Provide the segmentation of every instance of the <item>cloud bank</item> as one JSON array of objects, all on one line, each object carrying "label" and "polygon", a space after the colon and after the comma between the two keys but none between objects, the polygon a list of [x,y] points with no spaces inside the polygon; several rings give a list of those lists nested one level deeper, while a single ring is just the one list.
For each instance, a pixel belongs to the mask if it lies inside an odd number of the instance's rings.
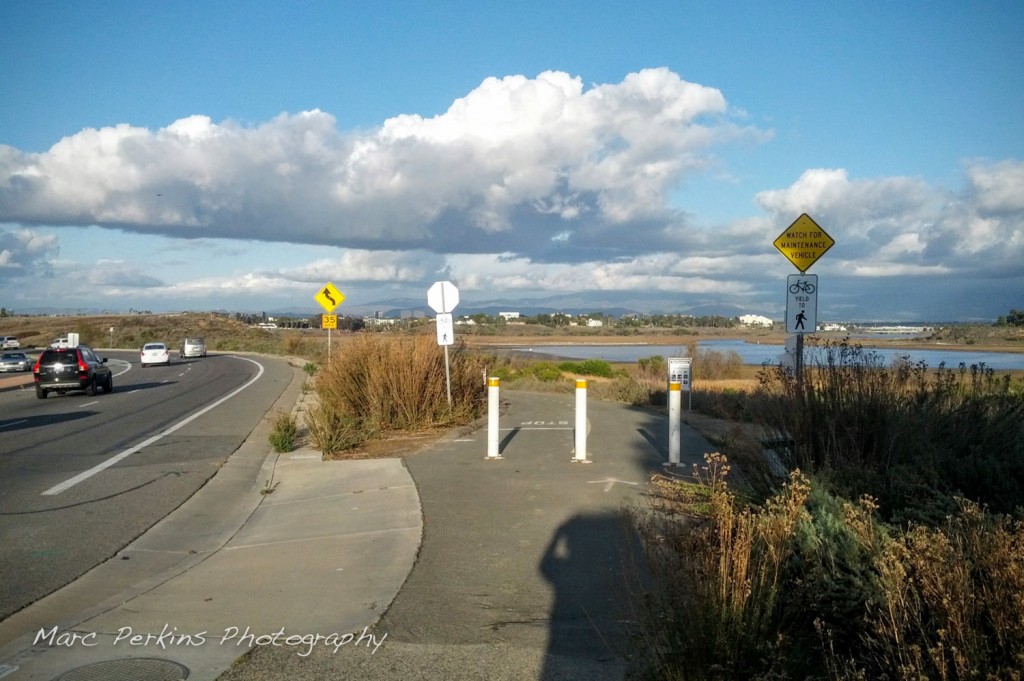
[{"label": "cloud bank", "polygon": [[695,299],[755,302],[768,299],[763,282],[792,271],[770,243],[799,213],[809,212],[838,242],[816,271],[863,282],[891,278],[1021,280],[1024,260],[1024,160],[965,159],[962,188],[937,187],[917,177],[854,178],[842,167],[807,169],[788,186],[762,189],[751,198],[761,212],[724,224],[705,224],[675,198],[691,179],[721,176],[721,152],[732,145],[772,145],[773,133],[745,123],[718,89],[686,81],[665,67],[628,74],[621,82],[585,87],[582,79],[555,70],[528,77],[488,78],[438,116],[398,115],[367,131],[342,131],[332,115],[318,110],[282,115],[254,126],[193,115],[154,131],[126,124],[72,133],[41,154],[0,145],[0,277],[60,268],[58,240],[34,228],[92,225],[140,234],[320,245],[342,249],[342,254],[300,266],[170,284],[134,265],[110,258],[85,279],[100,292],[129,296],[132,286],[156,295],[197,299],[223,291],[281,292],[340,278],[358,284],[418,287],[440,278],[451,278],[468,291],[553,292],[605,291],[672,292]]},{"label": "cloud bank", "polygon": [[742,138],[765,139],[766,133],[732,123],[724,97],[718,90],[688,82],[663,67],[630,74],[621,83],[584,88],[581,79],[557,72],[489,79],[436,118],[401,114],[368,133],[341,133],[333,116],[317,110],[279,117],[253,128],[194,115],[155,131],[124,125],[79,131],[38,155],[0,146],[0,221],[42,225],[85,224],[172,236],[238,238],[388,250],[424,249],[440,253],[510,252],[538,259],[580,259],[582,253],[612,255],[635,252],[636,247],[621,245],[624,225],[652,251],[672,243],[664,229],[679,218],[666,207],[669,192],[710,163],[709,149]]}]

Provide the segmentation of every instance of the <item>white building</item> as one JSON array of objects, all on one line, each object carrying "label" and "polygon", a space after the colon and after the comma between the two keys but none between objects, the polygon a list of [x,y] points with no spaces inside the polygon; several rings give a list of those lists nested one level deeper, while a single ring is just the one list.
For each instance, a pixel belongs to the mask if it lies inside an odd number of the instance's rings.
[{"label": "white building", "polygon": [[498,315],[501,318],[506,320],[506,321],[520,318],[520,312],[499,312]]},{"label": "white building", "polygon": [[740,323],[746,326],[763,326],[770,327],[773,325],[773,321],[769,318],[757,315],[743,315],[738,318]]}]

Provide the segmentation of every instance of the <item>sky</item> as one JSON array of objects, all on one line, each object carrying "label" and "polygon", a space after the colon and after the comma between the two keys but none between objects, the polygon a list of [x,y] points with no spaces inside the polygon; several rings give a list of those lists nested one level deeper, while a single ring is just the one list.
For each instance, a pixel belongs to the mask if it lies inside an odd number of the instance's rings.
[{"label": "sky", "polygon": [[1024,9],[1020,0],[863,2],[563,1],[260,1],[183,2],[2,0],[0,4],[0,306],[15,311],[321,311],[313,296],[330,281],[347,297],[338,314],[357,314],[401,303],[425,305],[429,285],[446,279],[458,287],[462,309],[496,303],[508,309],[538,305],[661,312],[692,311],[785,316],[787,276],[800,273],[772,244],[802,213],[810,216],[836,243],[806,271],[818,277],[817,320],[824,321],[990,321],[1024,305]]}]

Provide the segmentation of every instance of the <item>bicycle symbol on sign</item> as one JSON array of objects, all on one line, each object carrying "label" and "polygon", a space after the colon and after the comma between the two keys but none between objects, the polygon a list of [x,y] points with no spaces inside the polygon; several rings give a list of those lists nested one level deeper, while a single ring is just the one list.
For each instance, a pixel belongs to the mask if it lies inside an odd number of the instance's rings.
[{"label": "bicycle symbol on sign", "polygon": [[815,293],[815,286],[807,280],[799,280],[788,288],[791,294],[796,294],[802,292],[809,295]]}]

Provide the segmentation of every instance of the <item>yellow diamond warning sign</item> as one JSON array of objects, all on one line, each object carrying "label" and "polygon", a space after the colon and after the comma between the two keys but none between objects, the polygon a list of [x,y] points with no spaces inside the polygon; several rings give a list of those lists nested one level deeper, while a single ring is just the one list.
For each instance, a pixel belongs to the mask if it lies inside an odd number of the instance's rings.
[{"label": "yellow diamond warning sign", "polygon": [[794,264],[801,273],[805,272],[830,248],[834,245],[834,240],[809,216],[805,212],[781,234],[777,237],[773,244],[782,254]]},{"label": "yellow diamond warning sign", "polygon": [[345,296],[329,281],[314,297],[316,301],[320,304],[327,314],[331,313],[345,300]]}]

